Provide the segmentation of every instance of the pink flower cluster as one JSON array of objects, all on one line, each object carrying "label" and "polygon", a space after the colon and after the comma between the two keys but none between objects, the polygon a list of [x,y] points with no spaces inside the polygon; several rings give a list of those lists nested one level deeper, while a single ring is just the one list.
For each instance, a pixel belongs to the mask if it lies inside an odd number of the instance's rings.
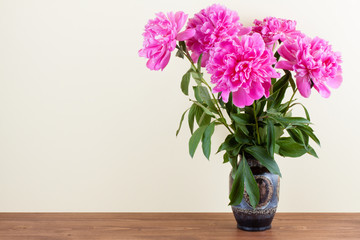
[{"label": "pink flower cluster", "polygon": [[283,42],[289,39],[293,39],[298,36],[302,37],[305,35],[300,32],[296,30],[296,21],[289,20],[278,18],[272,17],[268,17],[262,20],[264,21],[255,20],[254,23],[255,26],[252,29],[252,31],[261,34],[267,46],[272,47],[279,39]]},{"label": "pink flower cluster", "polygon": [[186,22],[188,15],[181,12],[173,13],[171,12],[166,15],[163,13],[158,13],[156,18],[149,21],[145,27],[143,47],[139,52],[139,56],[144,57],[149,59],[147,63],[147,67],[152,70],[163,70],[166,66],[170,59],[171,53],[176,47],[176,40],[182,41],[194,35],[194,30],[189,30],[179,33],[182,28]]},{"label": "pink flower cluster", "polygon": [[[312,86],[324,97],[330,97],[330,91],[328,87],[335,88],[339,87],[342,81],[341,58],[340,53],[332,51],[331,46],[325,41],[319,38],[310,39],[296,29],[296,21],[268,17],[261,21],[255,19],[253,28],[246,28],[240,23],[238,14],[220,5],[214,4],[196,14],[189,20],[185,31],[180,32],[188,17],[184,12],[168,13],[158,13],[156,18],[149,21],[145,27],[143,47],[139,52],[140,56],[148,58],[147,67],[153,70],[163,70],[169,62],[171,53],[176,47],[177,41],[184,41],[195,63],[202,53],[202,65],[211,75],[211,83],[216,84],[212,90],[216,93],[221,92],[222,101],[227,102],[231,92],[233,96],[233,103],[239,107],[250,106],[254,101],[264,97],[268,97],[271,84],[271,78],[279,78],[280,74],[276,72],[274,68],[289,70],[295,72],[296,83],[301,95],[309,98]],[[277,62],[271,49],[279,42],[281,44],[278,50],[279,54],[284,60]],[[185,53],[190,60],[186,49]]]},{"label": "pink flower cluster", "polygon": [[294,71],[296,79],[297,86],[301,95],[305,97],[310,97],[311,88],[314,87],[319,92],[321,96],[326,98],[330,96],[330,91],[327,86],[334,88],[338,88],[343,80],[341,75],[342,71],[340,64],[342,62],[340,53],[332,51],[331,46],[324,40],[317,37],[313,39],[306,37],[302,38],[298,38],[292,41],[285,41],[283,45],[278,49],[278,53],[287,60],[280,61],[275,65],[278,68]]},{"label": "pink flower cluster", "polygon": [[252,29],[248,28],[244,28],[239,21],[239,17],[237,13],[226,8],[220,5],[215,4],[202,10],[189,20],[187,26],[187,30],[195,30],[195,35],[191,38],[187,40],[187,46],[190,51],[192,51],[192,59],[196,62],[202,53],[202,67],[205,67],[210,55],[210,52],[216,43],[228,38],[238,37],[247,33]]},{"label": "pink flower cluster", "polygon": [[251,36],[244,36],[240,39],[238,38],[227,39],[216,44],[214,48],[210,53],[210,58],[207,66],[207,70],[211,75],[211,82],[215,84],[214,92],[221,92],[222,99],[226,102],[228,101],[229,93],[232,92],[234,106],[243,107],[251,105],[254,101],[259,99],[264,96],[268,97],[271,84],[271,78],[277,78],[280,76],[272,66],[276,61],[271,50],[265,47],[265,43],[259,34],[256,33]]}]

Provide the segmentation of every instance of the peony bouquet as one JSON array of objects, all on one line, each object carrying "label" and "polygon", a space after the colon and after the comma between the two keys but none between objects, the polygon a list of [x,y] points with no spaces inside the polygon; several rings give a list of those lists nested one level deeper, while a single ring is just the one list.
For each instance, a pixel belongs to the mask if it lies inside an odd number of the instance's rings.
[{"label": "peony bouquet", "polygon": [[[246,159],[250,157],[255,159],[270,172],[281,176],[279,168],[274,158],[274,153],[284,157],[299,157],[307,153],[317,157],[315,150],[310,145],[310,139],[320,146],[320,143],[311,126],[309,114],[305,106],[298,102],[294,97],[297,92],[303,97],[308,98],[313,88],[323,97],[327,98],[331,95],[329,88],[338,88],[342,81],[341,58],[340,53],[334,51],[328,42],[318,37],[311,38],[296,29],[296,21],[271,17],[254,21],[254,26],[246,27],[242,25],[236,12],[216,4],[200,11],[187,21],[188,15],[182,12],[170,13],[158,13],[155,19],[150,20],[145,27],[143,47],[139,52],[140,56],[148,59],[147,67],[152,70],[163,70],[168,63],[172,52],[177,49],[176,56],[188,60],[191,68],[182,76],[181,89],[185,95],[190,96],[191,106],[182,114],[177,135],[187,112],[188,124],[192,135],[189,141],[189,151],[192,158],[201,140],[203,154],[209,159],[211,148],[211,140],[215,127],[224,126],[229,133],[217,152],[224,152],[223,159],[224,163],[230,162],[232,169],[231,175],[234,180],[230,194],[230,205],[239,204],[242,200],[244,191],[246,191],[253,207],[259,203],[259,189]],[[292,109],[299,106],[303,108],[305,117],[292,116]],[[193,78],[193,94],[189,94],[189,85]],[[210,75],[210,82],[204,79],[204,70]],[[291,98],[285,100],[285,91],[291,91]],[[186,23],[186,29],[182,30]]]}]

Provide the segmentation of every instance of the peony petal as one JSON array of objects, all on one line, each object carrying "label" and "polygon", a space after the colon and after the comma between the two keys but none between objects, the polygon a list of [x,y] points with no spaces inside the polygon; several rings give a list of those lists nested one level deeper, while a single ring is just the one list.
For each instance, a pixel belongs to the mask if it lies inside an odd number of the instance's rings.
[{"label": "peony petal", "polygon": [[252,28],[253,27],[242,27],[239,32],[239,36],[242,36],[247,34],[251,32]]},{"label": "peony petal", "polygon": [[233,92],[233,104],[238,107],[243,108],[243,107],[251,105],[254,101],[248,94],[243,88],[239,88],[236,92]]},{"label": "peony petal", "polygon": [[282,45],[278,50],[279,55],[289,61],[292,62],[296,61],[296,57],[286,48],[286,45]]},{"label": "peony petal", "polygon": [[150,58],[147,62],[146,64],[147,68],[149,68],[151,70],[158,70],[160,69],[156,69],[156,60],[154,58]]},{"label": "peony petal", "polygon": [[184,41],[190,39],[188,38],[192,38],[195,35],[196,31],[195,29],[188,29],[184,31],[177,34],[176,39],[176,40],[180,41]]},{"label": "peony petal", "polygon": [[186,22],[188,15],[181,11],[177,12],[176,11],[174,18],[175,18],[174,21],[175,19],[176,28],[177,32],[179,32]]},{"label": "peony petal", "polygon": [[277,62],[275,66],[275,68],[283,69],[285,70],[289,70],[291,71],[295,69],[293,69],[294,65],[291,62],[283,60],[278,62]]},{"label": "peony petal", "polygon": [[310,83],[308,77],[296,77],[296,82],[298,89],[300,93],[303,97],[308,98],[310,96],[311,92],[311,88]]},{"label": "peony petal", "polygon": [[209,53],[203,53],[201,61],[201,67],[206,67],[206,65],[208,61],[210,56]]},{"label": "peony petal", "polygon": [[329,78],[326,83],[329,87],[336,89],[337,88],[341,85],[343,79],[341,74],[336,74],[338,75],[333,78]]},{"label": "peony petal", "polygon": [[261,83],[259,82],[257,82],[253,81],[251,85],[249,95],[252,99],[257,100],[261,98],[263,95],[264,97],[265,91]]},{"label": "peony petal", "polygon": [[231,91],[226,90],[224,91],[222,91],[221,96],[221,97],[223,101],[223,102],[227,103],[228,101],[229,96],[230,92]]},{"label": "peony petal", "polygon": [[314,85],[314,88],[319,92],[322,97],[327,98],[331,95],[329,94],[331,94],[329,89],[323,84],[320,84],[317,86]]},{"label": "peony petal", "polygon": [[167,65],[168,64],[170,59],[171,53],[170,51],[166,51],[164,55],[161,59],[159,63],[157,64],[160,66],[157,68],[163,70]]}]

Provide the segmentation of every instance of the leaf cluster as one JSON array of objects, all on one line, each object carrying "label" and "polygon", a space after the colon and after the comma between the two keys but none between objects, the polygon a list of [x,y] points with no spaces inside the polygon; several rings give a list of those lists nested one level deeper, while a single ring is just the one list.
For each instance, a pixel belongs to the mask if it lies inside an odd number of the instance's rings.
[{"label": "leaf cluster", "polygon": [[[255,159],[270,172],[281,176],[279,168],[274,158],[275,154],[285,157],[299,157],[307,153],[313,156],[317,157],[315,150],[310,145],[310,139],[317,144],[321,144],[311,127],[310,116],[305,106],[293,99],[297,89],[290,71],[285,70],[283,77],[277,80],[273,78],[269,96],[255,101],[253,105],[239,108],[233,104],[231,93],[227,102],[222,101],[220,95],[214,96],[210,87],[203,78],[201,71],[201,55],[196,65],[193,62],[191,68],[183,75],[181,83],[181,91],[189,97],[189,86],[192,78],[196,84],[192,87],[194,99],[190,99],[192,105],[182,114],[179,127],[176,133],[177,136],[186,114],[191,135],[189,142],[189,153],[192,158],[201,140],[202,151],[206,158],[210,159],[211,149],[211,138],[215,130],[215,126],[224,125],[230,132],[218,149],[217,153],[223,152],[223,163],[231,163],[232,169],[233,185],[229,196],[230,200],[229,206],[241,203],[245,189],[249,197],[251,205],[255,208],[259,201],[260,196],[258,187],[251,168],[248,163],[249,158]],[[302,106],[306,117],[293,117],[290,110],[296,106]],[[186,56],[186,46],[180,44],[178,57]],[[290,100],[284,101],[286,91],[290,88],[293,94]],[[222,112],[227,112],[226,119]],[[226,122],[230,120],[230,125]]]}]

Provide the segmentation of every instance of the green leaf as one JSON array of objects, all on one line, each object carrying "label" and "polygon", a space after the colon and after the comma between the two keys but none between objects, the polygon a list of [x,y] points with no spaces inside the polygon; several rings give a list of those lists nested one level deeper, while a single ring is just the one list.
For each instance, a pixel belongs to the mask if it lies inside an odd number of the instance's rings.
[{"label": "green leaf", "polygon": [[178,134],[180,131],[182,124],[182,123],[184,119],[185,114],[186,114],[189,109],[188,109],[182,114],[179,126],[176,132],[176,136],[178,136]]},{"label": "green leaf", "polygon": [[239,124],[246,125],[252,124],[251,122],[250,124],[250,119],[248,115],[246,114],[235,114],[231,113],[230,116],[235,122]]},{"label": "green leaf", "polygon": [[280,57],[280,54],[277,52],[276,51],[274,56],[276,59],[276,61],[278,61]]},{"label": "green leaf", "polygon": [[198,59],[197,64],[197,68],[199,72],[201,69],[201,65],[203,54],[204,53],[201,53]]},{"label": "green leaf", "polygon": [[279,146],[279,152],[278,152],[281,156],[288,157],[299,157],[305,154],[307,151],[304,147],[303,145],[296,143],[293,139],[289,137],[284,137],[286,138],[280,138],[277,142],[277,143]]},{"label": "green leaf", "polygon": [[201,140],[205,130],[207,126],[201,126],[194,132],[189,141],[189,152],[191,157],[193,157],[197,147],[200,141]]},{"label": "green leaf", "polygon": [[311,121],[310,116],[307,109],[304,105],[300,103],[300,104],[303,108],[305,112],[306,116],[306,119],[309,121]]},{"label": "green leaf", "polygon": [[182,92],[186,95],[188,95],[188,90],[190,79],[190,74],[191,76],[190,70],[188,71],[183,75],[181,83],[181,88]]},{"label": "green leaf", "polygon": [[245,147],[245,151],[251,155],[257,160],[272,173],[281,176],[281,174],[278,166],[274,159],[271,157],[265,148],[258,146],[251,146],[246,148]]},{"label": "green leaf", "polygon": [[244,164],[239,164],[239,166],[236,171],[234,180],[232,186],[231,191],[229,197],[230,201],[229,205],[238,205],[242,201],[244,192],[244,180],[245,182],[244,173]]},{"label": "green leaf", "polygon": [[206,158],[209,160],[210,155],[211,151],[211,138],[214,132],[215,124],[215,122],[213,122],[207,126],[204,132],[202,140],[202,146],[203,152]]},{"label": "green leaf", "polygon": [[275,82],[275,84],[273,84],[273,93],[275,93],[286,85],[286,87],[288,82],[289,76],[290,75],[286,73],[285,75]]},{"label": "green leaf", "polygon": [[260,198],[260,194],[258,185],[256,181],[248,164],[244,154],[243,154],[241,162],[240,160],[240,165],[245,165],[243,166],[244,172],[244,180],[246,192],[248,193],[249,199],[251,204],[253,208],[255,208],[259,202]]},{"label": "green leaf", "polygon": [[180,50],[179,49],[176,53],[176,57],[178,57],[184,59],[184,55],[182,51]]},{"label": "green leaf", "polygon": [[186,46],[185,41],[181,41],[180,40],[179,45],[181,49],[181,50],[186,51]]},{"label": "green leaf", "polygon": [[203,86],[197,86],[193,88],[195,89],[194,90],[195,96],[198,101],[202,103],[206,103],[206,104],[211,111],[217,113],[217,110],[207,88]]},{"label": "green leaf", "polygon": [[193,79],[197,82],[198,85],[201,85],[202,81],[202,74],[197,72],[196,73],[196,69],[195,71],[191,71],[191,75]]},{"label": "green leaf", "polygon": [[249,138],[246,133],[243,132],[241,128],[237,128],[235,132],[235,138],[238,143],[243,144],[249,144],[250,142]]},{"label": "green leaf", "polygon": [[298,128],[304,133],[302,134],[307,134],[312,140],[320,146],[320,141],[313,132],[313,129],[311,127],[307,126],[306,126],[302,125],[304,126],[298,126]]},{"label": "green leaf", "polygon": [[194,120],[197,108],[197,105],[193,104],[192,105],[189,111],[188,118],[188,122],[191,134],[193,134],[194,122]]},{"label": "green leaf", "polygon": [[194,104],[195,104],[202,108],[203,111],[210,116],[215,117],[215,115],[206,107],[202,104],[198,102],[194,101],[193,100]]},{"label": "green leaf", "polygon": [[207,114],[204,112],[203,112],[198,122],[199,127],[200,126],[209,125],[209,124],[211,121],[211,117]]},{"label": "green leaf", "polygon": [[256,107],[256,115],[259,116],[263,113],[265,105],[266,105],[266,99],[267,98],[263,97],[258,101],[257,100]]},{"label": "green leaf", "polygon": [[275,142],[275,133],[274,124],[272,120],[271,119],[267,119],[267,149],[271,157],[274,158]]},{"label": "green leaf", "polygon": [[[291,74],[289,70],[289,77],[290,78],[288,78],[293,91],[296,91],[296,85],[294,79],[293,79]],[[287,71],[288,71],[288,70],[284,70]]]},{"label": "green leaf", "polygon": [[227,113],[229,114],[227,115],[231,115],[231,112],[232,114],[234,108],[237,108],[233,105],[232,98],[232,93],[230,92],[229,96],[228,101],[225,105]]},{"label": "green leaf", "polygon": [[204,112],[202,108],[195,104],[196,106],[195,118],[198,125],[199,127],[201,122],[202,121],[201,117],[202,117]]},{"label": "green leaf", "polygon": [[291,138],[296,142],[305,146],[306,146],[302,135],[301,131],[300,131],[297,129],[286,129]]},{"label": "green leaf", "polygon": [[310,146],[308,146],[308,153],[313,156],[317,158],[318,158],[318,156],[314,149]]},{"label": "green leaf", "polygon": [[226,150],[228,152],[232,151],[234,149],[239,146],[239,144],[236,140],[235,136],[231,134],[229,134],[226,138],[224,142],[219,146],[217,153],[221,151]]},{"label": "green leaf", "polygon": [[238,155],[234,156],[230,156],[229,154],[229,161],[233,169],[236,172],[238,168]]},{"label": "green leaf", "polygon": [[272,114],[268,114],[269,118],[273,119],[274,121],[279,123],[285,127],[287,127],[289,124],[298,126],[299,125],[310,124],[311,122],[307,119],[300,117],[283,117],[278,115]]},{"label": "green leaf", "polygon": [[223,156],[223,163],[225,163],[229,162],[229,156],[227,152],[225,152],[225,154]]},{"label": "green leaf", "polygon": [[288,85],[288,82],[286,82],[284,86],[277,91],[277,93],[275,97],[274,101],[272,105],[272,107],[276,109],[277,108],[279,107],[281,103],[284,98]]}]

